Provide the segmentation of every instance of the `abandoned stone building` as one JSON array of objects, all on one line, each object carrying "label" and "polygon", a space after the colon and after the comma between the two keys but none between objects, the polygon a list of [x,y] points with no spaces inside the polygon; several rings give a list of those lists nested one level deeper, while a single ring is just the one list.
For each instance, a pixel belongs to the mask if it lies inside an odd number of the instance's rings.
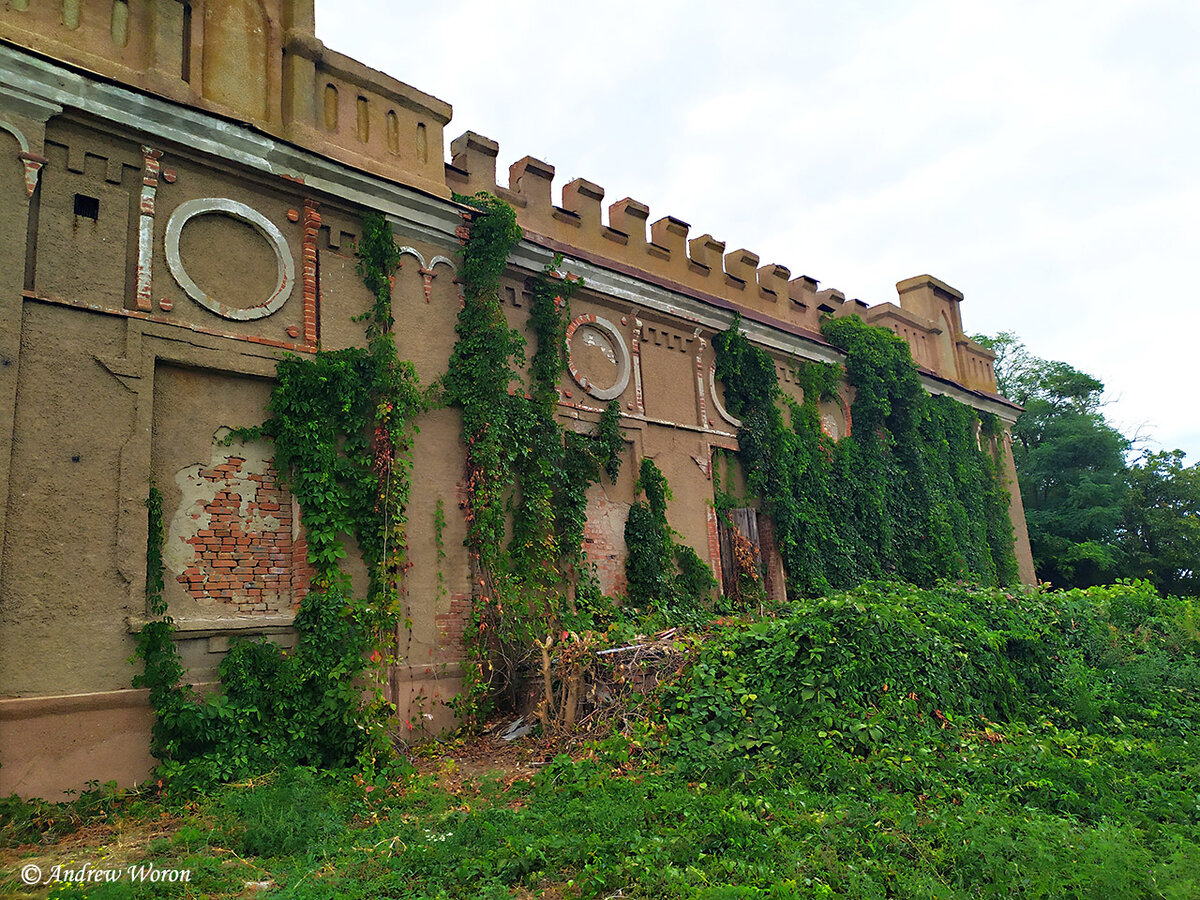
[{"label": "abandoned stone building", "polygon": [[[818,330],[820,316],[855,313],[907,340],[926,388],[995,415],[1007,430],[1020,410],[997,395],[991,354],[963,334],[960,292],[929,275],[901,280],[896,301],[869,306],[714,237],[630,198],[604,205],[605,189],[581,178],[553,190],[554,166],[526,156],[497,181],[497,143],[468,131],[443,148],[450,105],[325,47],[316,35],[312,0],[8,0],[0,10],[0,425],[11,446],[0,458],[0,793],[53,796],[91,780],[139,781],[151,770],[147,692],[131,688],[133,636],[146,617],[146,496],[152,483],[164,493],[166,596],[191,680],[209,682],[231,638],[260,633],[285,643],[310,573],[297,505],[272,463],[269,442],[224,442],[231,429],[261,424],[278,359],[363,342],[358,316],[372,300],[355,268],[354,245],[366,210],[386,215],[404,252],[391,295],[399,349],[427,385],[444,373],[455,340],[461,213],[451,194],[490,191],[514,206],[525,236],[512,254],[502,291],[510,325],[528,333],[526,279],[562,253],[564,270],[585,280],[573,303],[558,414],[565,422],[594,423],[607,401],[619,401],[627,458],[618,481],[590,488],[586,548],[607,594],[623,590],[624,523],[641,457],[654,458],[672,485],[671,525],[718,572],[721,564],[711,469],[715,448],[737,449],[738,424],[723,405],[711,340],[740,312],[749,338],[774,356],[783,390],[796,392],[790,361],[840,359]],[[411,525],[407,596],[413,622],[408,651],[389,682],[401,711],[418,695],[441,702],[459,689],[460,629],[471,599],[462,517],[454,514],[464,463],[457,410],[424,413],[415,449],[410,523],[429,523],[440,500],[447,511],[442,563],[430,527]],[[1009,462],[1010,507],[1022,580],[1034,579],[1019,496]],[[820,409],[824,426],[835,438],[849,430],[849,390]],[[435,701],[431,728],[451,723],[449,708]],[[781,578],[765,535],[768,578]]]}]

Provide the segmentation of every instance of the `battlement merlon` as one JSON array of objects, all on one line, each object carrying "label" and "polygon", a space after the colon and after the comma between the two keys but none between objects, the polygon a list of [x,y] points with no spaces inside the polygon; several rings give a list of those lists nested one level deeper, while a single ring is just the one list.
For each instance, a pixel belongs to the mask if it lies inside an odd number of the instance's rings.
[{"label": "battlement merlon", "polygon": [[495,181],[499,143],[471,131],[451,142],[452,159],[446,167],[447,183],[459,193],[492,192],[514,205],[520,226],[568,253],[575,252],[603,265],[606,260],[625,270],[634,270],[661,284],[720,298],[752,315],[758,314],[818,333],[822,316],[859,315],[870,322],[891,328],[909,343],[914,359],[928,372],[990,394],[997,392],[991,354],[963,333],[959,308],[963,293],[928,274],[898,282],[898,303],[872,305],[832,288],[821,289],[817,280],[808,276],[791,277],[790,268],[776,263],[761,264],[760,255],[744,247],[726,252],[726,243],[707,233],[689,239],[690,224],[672,215],[652,220],[648,205],[628,197],[608,206],[608,223],[603,216],[604,187],[579,177],[561,187],[561,206],[554,203],[555,166],[527,155],[510,166],[507,186]]},{"label": "battlement merlon", "polygon": [[964,294],[931,275],[922,275],[901,281],[897,285],[900,304],[882,303],[869,307],[862,315],[867,322],[889,328],[906,339],[918,364],[939,375],[961,383],[968,388],[994,394],[997,390],[994,366],[995,354],[968,337],[962,330],[960,306]]},{"label": "battlement merlon", "polygon": [[[635,270],[660,283],[718,297],[753,314],[759,314],[817,333],[823,316],[857,314],[890,327],[903,319],[905,325],[894,329],[909,341],[914,357],[926,370],[994,394],[994,377],[986,351],[963,335],[958,307],[962,293],[930,275],[911,278],[897,284],[900,304],[887,303],[875,308],[834,288],[820,289],[818,281],[806,275],[793,278],[787,265],[761,262],[760,255],[746,248],[726,251],[727,244],[708,233],[689,239],[690,224],[670,214],[653,220],[647,205],[628,197],[608,206],[608,221],[604,222],[604,187],[580,177],[561,186],[561,205],[554,205],[554,165],[526,156],[510,166],[507,186],[496,182],[499,143],[469,130],[451,142],[451,162],[445,166],[447,182],[458,193],[492,192],[513,205],[522,228],[566,251],[574,250],[599,262],[607,260],[626,270]],[[951,347],[935,352],[921,346],[944,331]],[[906,311],[898,320],[893,312]]]},{"label": "battlement merlon", "polygon": [[952,331],[956,335],[962,334],[961,314],[958,306],[964,298],[963,293],[931,275],[922,275],[900,281],[896,286],[902,307],[935,322],[944,314],[947,318]]}]

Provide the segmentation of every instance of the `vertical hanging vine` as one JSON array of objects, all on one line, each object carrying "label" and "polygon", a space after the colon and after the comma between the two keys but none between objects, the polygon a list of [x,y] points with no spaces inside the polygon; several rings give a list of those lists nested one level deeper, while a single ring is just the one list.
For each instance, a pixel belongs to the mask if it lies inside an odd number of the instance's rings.
[{"label": "vertical hanging vine", "polygon": [[[906,342],[889,331],[864,324],[857,316],[826,320],[822,328],[827,339],[845,354],[845,375],[855,392],[853,433],[836,442],[821,430],[819,402],[836,397],[840,366],[810,363],[797,367],[804,396],[802,404],[781,395],[772,358],[740,333],[740,319],[714,340],[718,377],[724,382],[729,411],[743,420],[738,443],[749,487],[774,519],[777,539],[791,589],[811,596],[885,574],[926,586],[941,577],[972,577],[986,583],[1010,583],[1016,574],[1004,489],[993,452],[976,446],[977,413],[947,397],[930,397],[922,386]],[[781,405],[788,410],[790,423],[786,425]]]},{"label": "vertical hanging vine", "polygon": [[[530,282],[530,322],[536,343],[529,365],[530,382],[527,395],[519,373],[525,362],[525,341],[507,324],[498,292],[509,254],[522,235],[511,207],[487,193],[455,198],[473,207],[460,270],[464,299],[457,326],[458,339],[443,381],[445,402],[462,410],[466,492],[467,544],[475,575],[475,607],[468,645],[473,658],[457,711],[468,718],[479,713],[488,694],[514,690],[518,668],[538,646],[548,660],[552,636],[571,629],[578,614],[574,588],[580,577],[587,488],[605,471],[611,480],[618,474],[624,443],[619,427],[619,409],[612,403],[603,413],[596,434],[567,433],[557,421],[558,383],[565,366],[565,331],[570,297],[582,282],[559,276],[554,262]],[[511,513],[511,537],[505,527]]]},{"label": "vertical hanging vine", "polygon": [[172,750],[173,732],[171,724],[197,702],[190,685],[182,684],[184,669],[173,639],[174,627],[165,602],[162,552],[164,541],[161,492],[152,485],[147,500],[148,521],[146,559],[147,563],[145,593],[147,610],[150,619],[137,634],[135,657],[143,660],[145,670],[133,678],[133,687],[149,688],[149,701],[156,714],[151,734],[151,751],[158,759],[169,759]]},{"label": "vertical hanging vine", "polygon": [[[156,714],[154,751],[168,777],[184,785],[226,780],[283,763],[335,766],[355,761],[370,765],[391,749],[386,733],[394,710],[385,695],[386,668],[392,662],[401,603],[401,580],[408,566],[405,535],[412,443],[423,400],[413,367],[397,357],[392,331],[391,282],[400,260],[389,223],[379,214],[367,214],[357,251],[359,272],[374,297],[371,308],[359,319],[366,322],[367,347],[317,353],[312,359],[289,356],[279,362],[265,424],[233,433],[231,439],[272,439],[276,465],[299,502],[314,576],[295,618],[298,645],[290,652],[266,641],[236,643],[220,665],[221,692],[201,701],[185,683],[162,596],[161,497],[152,489],[150,534],[147,555],[149,621],[139,637],[137,654],[146,665],[134,684],[149,687]],[[341,561],[348,555],[342,540],[353,535],[369,574],[366,596],[356,596]]]},{"label": "vertical hanging vine", "polygon": [[501,651],[499,629],[507,596],[505,549],[506,499],[515,481],[516,444],[515,405],[509,390],[516,377],[513,367],[523,362],[523,340],[506,322],[500,298],[500,282],[509,254],[522,235],[512,208],[488,194],[454,198],[474,206],[480,214],[470,216],[469,234],[461,254],[460,279],[464,296],[456,327],[457,339],[443,382],[444,402],[461,410],[464,465],[466,543],[472,566],[474,604],[472,629],[464,634],[471,656],[456,709],[463,718],[469,718],[486,695],[493,678],[493,661]]}]

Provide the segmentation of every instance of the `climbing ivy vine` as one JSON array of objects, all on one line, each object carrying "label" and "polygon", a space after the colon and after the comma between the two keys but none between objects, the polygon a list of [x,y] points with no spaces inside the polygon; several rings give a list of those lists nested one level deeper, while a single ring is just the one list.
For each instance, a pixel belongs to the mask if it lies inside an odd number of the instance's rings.
[{"label": "climbing ivy vine", "polygon": [[800,363],[797,368],[804,402],[784,396],[779,388],[773,359],[740,331],[740,319],[715,338],[717,375],[724,383],[728,411],[742,420],[738,443],[748,485],[774,520],[777,540],[791,589],[810,596],[887,575],[925,586],[943,577],[972,578],[988,584],[1012,582],[1016,576],[1006,495],[993,448],[981,449],[975,438],[981,423],[974,410],[947,397],[931,397],[922,386],[905,341],[889,331],[864,324],[857,316],[826,320],[821,328],[829,342],[845,353],[845,377],[856,392],[851,412],[854,432],[835,442],[820,426],[819,402],[835,399],[842,368],[834,364]]},{"label": "climbing ivy vine", "polygon": [[[152,744],[168,775],[185,784],[225,780],[282,763],[326,765],[375,761],[387,753],[386,724],[394,712],[382,692],[403,610],[401,581],[408,566],[405,529],[416,415],[429,404],[411,365],[395,353],[390,294],[400,254],[385,218],[370,214],[357,249],[359,270],[374,299],[363,316],[368,346],[281,360],[266,423],[233,436],[273,440],[276,464],[299,501],[314,575],[296,617],[298,643],[292,652],[264,641],[236,643],[220,665],[221,692],[203,699],[186,683],[163,598],[161,496],[152,488],[149,505],[147,602],[152,618],[138,636],[137,652],[145,667],[134,683],[148,688],[157,715]],[[457,710],[467,719],[487,708],[483,700],[514,689],[519,668],[540,650],[546,698],[538,713],[549,726],[573,721],[581,663],[600,595],[583,548],[587,489],[603,477],[617,479],[624,449],[618,404],[609,403],[591,432],[565,429],[556,416],[571,298],[582,282],[558,273],[559,259],[530,280],[530,325],[535,341],[526,379],[526,340],[508,324],[500,299],[501,277],[521,232],[511,207],[489,194],[455,198],[472,206],[459,273],[464,295],[456,327],[457,340],[441,385],[441,402],[461,410],[465,451],[466,537],[475,585],[467,683]],[[792,589],[814,594],[876,576],[895,575],[922,585],[946,574],[1002,583],[1014,577],[1011,527],[994,454],[977,448],[976,429],[993,436],[997,425],[957,402],[925,394],[903,340],[852,317],[825,323],[826,338],[846,354],[845,375],[856,391],[853,434],[835,442],[820,429],[818,403],[836,396],[843,372],[837,365],[799,365],[803,403],[782,396],[771,358],[733,326],[714,340],[727,407],[744,421],[738,438],[748,486],[772,517]],[[628,591],[633,604],[678,618],[699,618],[716,583],[709,568],[667,525],[667,480],[650,459],[644,459],[626,529]],[[354,537],[369,575],[366,595],[356,595],[343,565],[347,534]],[[444,514],[435,514],[440,574]]]},{"label": "climbing ivy vine", "polygon": [[706,603],[717,583],[710,569],[690,546],[676,541],[677,533],[669,526],[666,513],[668,501],[673,498],[667,479],[654,462],[647,457],[642,459],[636,490],[646,498],[635,502],[630,509],[625,528],[627,590],[629,599],[636,609],[661,613],[673,621],[696,622],[708,617]]},{"label": "climbing ivy vine", "polygon": [[467,543],[475,574],[473,627],[467,631],[472,660],[457,711],[466,718],[480,713],[495,695],[515,689],[518,669],[540,645],[550,666],[549,646],[574,629],[589,624],[587,608],[581,608],[579,586],[589,582],[582,548],[587,490],[603,473],[615,480],[625,444],[619,428],[619,406],[610,402],[593,433],[568,432],[557,420],[558,386],[566,361],[565,335],[570,298],[583,282],[557,273],[558,259],[530,281],[530,323],[535,339],[527,387],[520,375],[526,361],[524,337],[507,323],[498,291],[509,254],[522,235],[511,207],[491,194],[455,198],[473,208],[460,271],[464,300],[456,328],[458,339],[443,381],[444,400],[462,411],[467,495]]},{"label": "climbing ivy vine", "polygon": [[[203,699],[186,683],[163,599],[161,495],[151,489],[146,596],[152,618],[138,637],[137,654],[146,666],[134,685],[148,687],[156,716],[152,748],[167,776],[183,786],[231,779],[283,763],[330,766],[356,761],[369,766],[388,754],[386,729],[394,710],[384,695],[386,666],[391,663],[401,606],[401,581],[407,567],[405,528],[415,419],[425,403],[412,364],[397,357],[392,331],[390,291],[399,256],[389,223],[379,214],[368,214],[357,250],[358,270],[373,295],[372,307],[359,319],[366,322],[367,347],[319,353],[310,358],[289,356],[280,361],[264,425],[235,432],[230,439],[272,439],[275,463],[299,502],[314,576],[294,620],[298,639],[293,651],[263,640],[235,643],[220,665],[221,691]],[[356,595],[342,563],[346,535],[353,536],[368,571],[366,596]]]}]

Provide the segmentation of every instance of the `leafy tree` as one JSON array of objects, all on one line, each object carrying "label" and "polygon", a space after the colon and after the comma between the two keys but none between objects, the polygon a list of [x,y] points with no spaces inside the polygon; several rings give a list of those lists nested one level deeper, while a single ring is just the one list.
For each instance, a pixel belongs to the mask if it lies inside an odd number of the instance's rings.
[{"label": "leafy tree", "polygon": [[1003,394],[1026,408],[1013,429],[1013,453],[1025,509],[1035,566],[1041,578],[1059,586],[1086,586],[1110,581],[1125,574],[1121,534],[1127,492],[1125,455],[1130,442],[1105,420],[1102,411],[1103,382],[1065,363],[1036,357],[1010,332],[991,338],[982,335],[978,340],[996,352],[997,383]]},{"label": "leafy tree", "polygon": [[1121,541],[1128,564],[1128,575],[1147,578],[1164,594],[1183,596],[1200,596],[1200,465],[1184,466],[1184,451],[1172,450],[1145,454],[1128,472],[1128,491],[1125,498],[1124,525]]}]

